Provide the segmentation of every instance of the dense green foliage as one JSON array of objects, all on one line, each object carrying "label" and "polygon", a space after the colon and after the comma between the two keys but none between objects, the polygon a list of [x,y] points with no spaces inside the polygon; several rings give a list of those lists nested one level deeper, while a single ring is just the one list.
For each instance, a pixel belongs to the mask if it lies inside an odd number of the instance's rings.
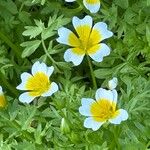
[{"label": "dense green foliage", "polygon": [[[0,150],[73,150],[71,149],[81,150],[146,150],[150,149],[150,12],[150,0],[101,0],[101,10],[96,14],[91,14],[83,5],[81,0],[71,3],[67,3],[63,0],[0,0],[0,84],[4,90],[8,105],[5,109],[0,109]],[[92,16],[95,22],[102,21],[106,22],[110,30],[114,33],[113,37],[106,41],[111,48],[111,54],[103,59],[105,60],[100,63],[92,62],[98,87],[107,87],[107,82],[114,76],[118,78],[119,84],[117,88],[119,95],[118,107],[126,109],[129,114],[129,119],[119,125],[106,124],[101,127],[98,131],[94,132],[90,129],[83,128],[84,117],[80,115],[78,109],[81,104],[81,97],[94,97],[95,91],[92,82],[89,67],[85,57],[81,65],[76,67],[69,63],[65,62],[63,56],[67,47],[56,42],[58,28],[65,26],[73,30],[71,20],[74,15],[82,18],[87,14]],[[20,74],[26,71],[30,71],[32,64],[37,60],[43,61],[49,66],[54,65],[55,71],[52,76],[52,80],[59,84],[59,92],[50,97],[46,98],[40,97],[36,103],[28,105],[18,101],[18,97],[21,92],[15,88],[20,82]],[[65,118],[65,128],[60,126],[62,118]]]}]

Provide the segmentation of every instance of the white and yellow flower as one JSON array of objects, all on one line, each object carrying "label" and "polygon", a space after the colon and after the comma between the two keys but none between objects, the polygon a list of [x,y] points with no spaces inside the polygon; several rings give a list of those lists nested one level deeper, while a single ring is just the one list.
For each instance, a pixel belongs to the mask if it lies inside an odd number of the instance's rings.
[{"label": "white and yellow flower", "polygon": [[[100,0],[83,0],[83,3],[86,8],[92,13],[97,13],[99,11],[100,7]],[[64,0],[67,2],[73,2],[77,0],[75,0]]]},{"label": "white and yellow flower", "polygon": [[96,100],[90,99],[92,98],[82,98],[82,105],[79,109],[79,111],[82,115],[87,116],[87,117],[84,122],[84,127],[89,128],[93,128],[91,129],[95,131],[98,130],[101,126],[101,125],[108,121],[113,124],[120,124],[122,120],[123,121],[124,121],[128,119],[128,114],[126,110],[122,109],[120,109],[116,110],[117,99],[118,95],[116,90],[108,90],[101,88],[99,88],[96,92],[96,97],[95,95]]},{"label": "white and yellow flower", "polygon": [[64,58],[66,62],[73,62],[73,64],[77,66],[78,65],[81,63],[85,55],[89,55],[93,60],[97,62],[101,62],[102,61],[104,56],[106,56],[110,54],[110,49],[106,44],[102,43],[99,43],[105,39],[110,38],[113,34],[112,32],[107,29],[107,25],[103,22],[100,22],[96,23],[93,27],[92,23],[93,23],[92,17],[88,16],[86,16],[82,19],[77,18],[79,17],[73,17],[72,22],[75,29],[77,33],[77,35],[73,33],[73,32],[66,28],[62,27],[59,30],[58,28],[58,33],[59,37],[57,39],[58,42],[64,44],[68,45],[72,48],[67,49],[64,55]]},{"label": "white and yellow flower", "polygon": [[30,103],[35,98],[41,96],[45,97],[50,96],[57,91],[58,91],[58,86],[55,82],[51,82],[49,79],[49,78],[53,72],[54,71],[54,67],[53,66],[49,67],[44,63],[41,63],[38,61],[33,64],[31,72],[33,74],[30,74],[26,72],[22,73],[21,76],[22,83],[16,87],[20,90],[23,90],[28,91],[20,95],[19,100],[22,102],[26,103]]},{"label": "white and yellow flower", "polygon": [[2,108],[6,106],[6,101],[1,85],[0,87],[0,108]]},{"label": "white and yellow flower", "polygon": [[108,86],[110,90],[112,90],[116,88],[118,83],[118,79],[116,77],[112,77],[114,78],[108,82]]}]

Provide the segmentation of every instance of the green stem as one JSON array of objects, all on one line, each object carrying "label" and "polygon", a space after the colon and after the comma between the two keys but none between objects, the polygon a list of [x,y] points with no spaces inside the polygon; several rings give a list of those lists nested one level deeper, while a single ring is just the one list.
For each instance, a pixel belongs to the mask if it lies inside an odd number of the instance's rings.
[{"label": "green stem", "polygon": [[0,80],[2,84],[3,82],[3,85],[7,87],[11,93],[15,95],[15,96],[19,96],[18,95],[17,89],[16,91],[13,86],[8,82],[3,74],[3,73],[0,72]]},{"label": "green stem", "polygon": [[16,45],[12,43],[10,39],[1,31],[0,32],[0,38],[12,49],[18,58],[22,57],[21,56],[20,48],[16,46]]},{"label": "green stem", "polygon": [[47,56],[50,60],[51,62],[55,64],[56,63],[54,59],[52,58],[48,52],[46,47],[45,44],[44,40],[43,39],[41,40],[44,51]]},{"label": "green stem", "polygon": [[91,15],[91,14],[85,7],[84,5],[83,7],[83,0],[78,0],[76,1],[81,9],[82,10],[84,10],[84,12]]},{"label": "green stem", "polygon": [[73,15],[72,14],[76,15],[78,12],[82,11],[83,8],[82,5],[78,5],[80,6],[74,9],[62,8],[61,11],[65,14],[66,12],[67,16],[69,14]]},{"label": "green stem", "polygon": [[35,98],[33,101],[33,105],[36,106],[38,105],[38,98]]},{"label": "green stem", "polygon": [[96,80],[94,74],[94,72],[92,66],[91,61],[88,55],[87,54],[87,59],[90,70],[93,84],[94,89],[97,89],[97,85]]},{"label": "green stem", "polygon": [[83,8],[83,2],[80,1],[82,0],[78,0],[76,1],[81,8]]},{"label": "green stem", "polygon": [[52,63],[57,71],[57,72],[62,73],[56,65],[57,65],[57,63],[51,56],[48,52],[46,47],[45,44],[44,40],[42,39],[41,38],[42,45],[45,53]]},{"label": "green stem", "polygon": [[25,2],[23,2],[20,7],[19,12],[21,12],[25,4]]},{"label": "green stem", "polygon": [[114,126],[113,130],[114,140],[115,144],[115,148],[116,146],[118,150],[121,150],[121,148],[118,140],[119,134],[120,131],[118,127]]}]

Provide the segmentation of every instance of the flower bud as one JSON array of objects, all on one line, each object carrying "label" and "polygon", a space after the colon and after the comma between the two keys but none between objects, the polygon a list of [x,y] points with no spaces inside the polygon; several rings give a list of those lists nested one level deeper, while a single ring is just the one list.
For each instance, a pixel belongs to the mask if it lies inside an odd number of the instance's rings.
[{"label": "flower bud", "polygon": [[118,79],[116,77],[112,77],[114,78],[108,82],[108,88],[111,90],[115,89],[118,83]]},{"label": "flower bud", "polygon": [[62,133],[65,134],[70,133],[70,128],[66,119],[64,118],[62,118],[61,123],[61,124],[60,128]]}]

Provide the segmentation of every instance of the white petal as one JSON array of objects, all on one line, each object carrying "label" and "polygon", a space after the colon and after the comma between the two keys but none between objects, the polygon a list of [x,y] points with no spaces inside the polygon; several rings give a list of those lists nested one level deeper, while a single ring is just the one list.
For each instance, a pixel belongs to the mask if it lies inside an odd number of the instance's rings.
[{"label": "white petal", "polygon": [[48,68],[46,64],[42,62],[39,68],[39,72],[44,72],[42,73],[47,74],[47,70]]},{"label": "white petal", "polygon": [[38,60],[38,62],[35,62],[32,67],[32,75],[34,75],[38,72],[43,72],[41,73],[47,74],[47,70],[48,68],[46,64],[42,62],[41,64]]},{"label": "white petal", "polygon": [[94,29],[98,30],[101,36],[101,41],[105,39],[109,38],[113,36],[113,33],[107,29],[107,24],[103,22],[99,22],[97,23],[93,26],[93,30]]},{"label": "white petal", "polygon": [[89,98],[82,98],[81,102],[82,104],[81,108],[80,106],[79,109],[80,114],[84,115],[85,116],[92,116],[91,111],[90,113],[91,104],[95,102],[93,99]]},{"label": "white petal", "polygon": [[36,74],[38,71],[39,65],[40,67],[40,62],[38,61],[34,63],[31,70],[32,75]]},{"label": "white petal", "polygon": [[58,40],[56,41],[62,44],[70,45],[69,42],[69,40],[68,39],[70,34],[73,34],[71,33],[73,32],[68,29],[64,27],[62,27],[58,29],[58,33],[59,37],[55,40]]},{"label": "white petal", "polygon": [[102,62],[103,61],[103,57],[106,56],[108,56],[110,53],[110,49],[106,44],[102,43],[98,45],[100,45],[100,46],[98,50],[95,52],[97,53],[91,54],[88,55],[95,61],[98,62]]},{"label": "white petal", "polygon": [[2,87],[0,85],[0,95],[4,94],[3,93]]},{"label": "white petal", "polygon": [[94,102],[96,101],[90,98],[83,98],[81,99],[81,103],[84,107],[84,105],[89,105],[93,103]]},{"label": "white petal", "polygon": [[95,131],[99,129],[104,122],[98,122],[94,121],[92,117],[89,117],[85,119],[84,123],[84,127],[88,128],[92,128],[93,131]]},{"label": "white petal", "polygon": [[112,90],[113,96],[113,103],[114,101],[117,105],[118,94],[116,90]]},{"label": "white petal", "polygon": [[128,119],[128,115],[127,111],[123,109],[119,109],[119,111],[118,109],[119,113],[115,118],[111,119],[109,119],[109,122],[115,124],[120,124],[122,120],[123,121],[124,121]]},{"label": "white petal", "polygon": [[111,90],[107,90],[102,88],[100,88],[96,91],[96,95],[95,96],[96,100],[105,99],[109,100],[109,101],[113,102],[114,96],[112,91]]},{"label": "white petal", "polygon": [[88,3],[87,0],[83,0],[83,3],[86,8],[92,13],[97,13],[99,11],[100,7],[100,0],[98,3],[92,4]]},{"label": "white petal", "polygon": [[64,55],[64,58],[66,62],[73,62],[74,65],[77,66],[81,63],[84,57],[84,55],[78,55],[74,53],[73,53],[72,49],[68,49],[68,51],[67,49]]},{"label": "white petal", "polygon": [[47,76],[50,77],[54,70],[54,67],[52,65],[51,67],[47,67]]},{"label": "white petal", "polygon": [[58,91],[58,85],[54,82],[52,82],[49,90],[43,94],[41,95],[44,97],[50,96],[54,93]]},{"label": "white petal", "polygon": [[19,96],[19,101],[24,103],[28,103],[28,104],[33,101],[33,99],[37,96],[31,96],[30,97],[29,92],[26,92],[22,94]]},{"label": "white petal", "polygon": [[87,15],[88,16],[86,16],[82,19],[77,18],[79,17],[74,16],[72,20],[73,25],[75,29],[80,26],[87,25],[91,27],[92,27],[92,21],[93,23],[92,17]]},{"label": "white petal", "polygon": [[27,90],[25,86],[26,86],[27,81],[31,76],[32,78],[32,75],[26,72],[25,72],[21,74],[21,80],[22,80],[21,84],[16,87],[17,89],[22,90]]},{"label": "white petal", "polygon": [[108,82],[108,86],[110,90],[111,90],[115,89],[118,83],[118,79],[116,77],[112,77],[114,78]]},{"label": "white petal", "polygon": [[42,72],[48,76],[49,77],[50,77],[54,70],[54,67],[53,66],[49,67],[44,63],[43,62],[41,63],[37,62],[33,64],[32,69],[32,73],[33,75],[37,73],[38,72]]},{"label": "white petal", "polygon": [[77,0],[75,0],[64,0],[67,2],[73,2]]}]

